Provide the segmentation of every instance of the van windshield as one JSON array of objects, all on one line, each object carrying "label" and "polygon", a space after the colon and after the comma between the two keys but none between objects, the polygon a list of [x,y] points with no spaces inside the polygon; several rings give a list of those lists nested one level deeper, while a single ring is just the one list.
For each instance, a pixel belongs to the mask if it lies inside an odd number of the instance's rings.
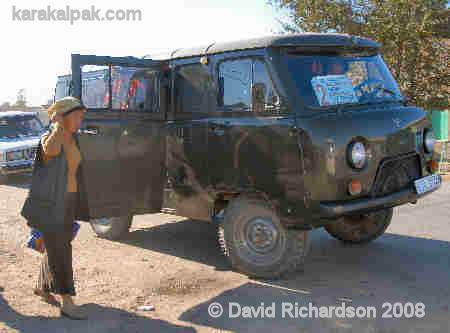
[{"label": "van windshield", "polygon": [[343,104],[359,104],[374,103],[401,100],[402,96],[396,82],[385,63],[380,55],[370,56],[336,56],[316,55],[310,56],[294,54],[286,55],[288,69],[305,104],[310,107],[323,108]]},{"label": "van windshield", "polygon": [[37,118],[33,117],[5,117],[0,119],[0,140],[16,139],[36,136],[40,136],[43,132],[44,128],[41,122]]}]

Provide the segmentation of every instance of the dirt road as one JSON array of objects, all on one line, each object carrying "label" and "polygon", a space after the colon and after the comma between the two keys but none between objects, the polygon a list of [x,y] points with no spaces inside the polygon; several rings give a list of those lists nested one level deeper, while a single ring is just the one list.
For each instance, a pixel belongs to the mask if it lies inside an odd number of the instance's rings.
[{"label": "dirt road", "polygon": [[[43,303],[32,293],[39,267],[39,254],[23,247],[29,231],[19,213],[27,192],[29,177],[16,177],[0,187],[0,332],[195,332],[400,332],[450,332],[450,224],[449,211],[450,183],[415,206],[406,206],[396,209],[393,223],[384,236],[367,246],[344,246],[321,230],[312,231],[312,248],[305,273],[299,273],[278,281],[256,281],[231,271],[229,265],[216,248],[215,228],[209,224],[161,214],[136,216],[131,232],[124,240],[114,242],[96,238],[88,224],[83,224],[73,246],[76,287],[78,295],[75,299],[91,315],[88,321],[72,321],[59,317],[58,308]],[[340,306],[343,301],[347,306],[360,307],[370,306],[376,308],[376,318],[298,318],[282,317],[281,304],[295,302],[300,306]],[[230,302],[256,307],[276,303],[276,318],[229,318]],[[425,306],[425,318],[382,318],[385,302],[417,305],[421,301]],[[215,301],[224,307],[223,315],[213,319],[208,313],[208,308]],[[138,305],[155,305],[155,311],[136,311]]]}]

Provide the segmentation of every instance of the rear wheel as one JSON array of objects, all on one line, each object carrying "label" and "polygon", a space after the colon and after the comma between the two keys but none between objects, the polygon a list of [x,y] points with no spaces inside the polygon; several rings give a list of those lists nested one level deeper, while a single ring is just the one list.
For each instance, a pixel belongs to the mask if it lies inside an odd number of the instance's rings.
[{"label": "rear wheel", "polygon": [[330,235],[343,242],[356,244],[367,243],[381,236],[387,229],[391,222],[393,214],[393,208],[390,208],[368,214],[343,217],[336,221],[332,221],[324,227]]},{"label": "rear wheel", "polygon": [[103,218],[90,220],[90,223],[93,230],[99,237],[112,240],[116,240],[121,238],[128,233],[132,223],[133,215],[127,215],[129,216]]},{"label": "rear wheel", "polygon": [[307,231],[289,230],[282,226],[277,216],[269,206],[263,200],[243,199],[236,198],[226,208],[223,220],[219,228],[219,239],[224,253],[231,261],[233,269],[252,277],[270,279],[278,278],[286,273],[303,269],[304,261],[310,245]]}]

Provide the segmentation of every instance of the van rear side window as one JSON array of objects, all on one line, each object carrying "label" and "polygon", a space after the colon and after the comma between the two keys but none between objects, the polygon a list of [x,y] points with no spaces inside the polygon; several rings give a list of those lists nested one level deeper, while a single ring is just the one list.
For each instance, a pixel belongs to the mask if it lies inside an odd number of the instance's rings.
[{"label": "van rear side window", "polygon": [[197,63],[178,67],[175,76],[175,100],[176,112],[207,112],[216,107],[216,91],[213,78],[207,66]]},{"label": "van rear side window", "polygon": [[[105,66],[94,66],[88,65],[82,72],[82,102],[90,109],[103,109],[127,111],[152,112],[159,112],[159,78],[157,72],[143,68],[127,67],[115,66],[111,67],[111,78],[109,67]],[[109,81],[111,79],[111,90]]]},{"label": "van rear side window", "polygon": [[82,89],[82,103],[90,109],[103,108],[107,108],[109,104],[109,68],[106,66],[93,66],[89,65],[87,66],[83,66],[82,71],[81,85]]}]

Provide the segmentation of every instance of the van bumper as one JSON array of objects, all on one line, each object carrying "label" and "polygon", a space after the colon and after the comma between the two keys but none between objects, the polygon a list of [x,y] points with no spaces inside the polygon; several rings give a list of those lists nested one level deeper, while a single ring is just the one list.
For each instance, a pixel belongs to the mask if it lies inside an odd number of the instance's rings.
[{"label": "van bumper", "polygon": [[24,160],[26,161],[12,162],[1,164],[0,165],[0,175],[6,176],[11,175],[24,173],[32,171],[34,166],[34,160]]},{"label": "van bumper", "polygon": [[368,198],[342,202],[326,202],[320,203],[319,209],[321,218],[330,219],[335,219],[345,215],[353,215],[360,214],[401,205],[408,203],[414,202],[435,191],[441,187],[440,186],[428,192],[421,195],[418,195],[413,186],[403,190],[375,198]]}]

